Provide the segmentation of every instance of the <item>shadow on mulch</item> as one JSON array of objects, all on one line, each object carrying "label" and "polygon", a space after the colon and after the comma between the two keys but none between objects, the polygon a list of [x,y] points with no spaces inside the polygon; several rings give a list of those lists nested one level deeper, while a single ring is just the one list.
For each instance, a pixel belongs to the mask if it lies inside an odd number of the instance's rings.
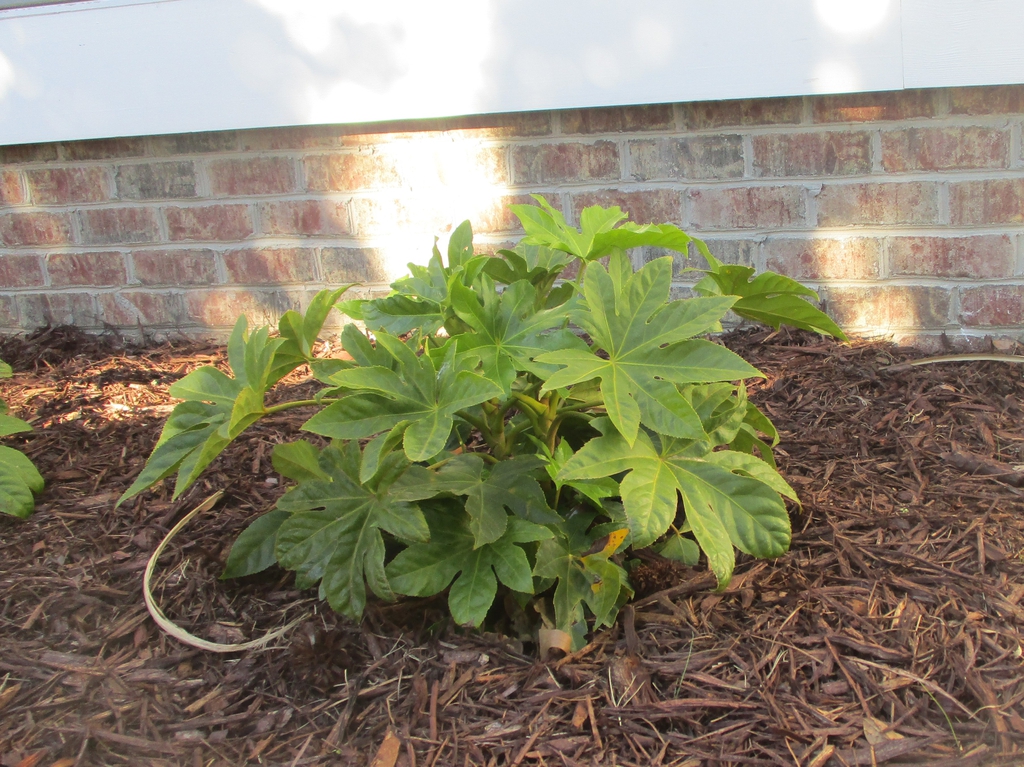
[{"label": "shadow on mulch", "polygon": [[[216,580],[232,541],[250,519],[269,508],[282,491],[269,461],[273,444],[294,439],[304,414],[284,413],[247,432],[179,503],[163,487],[116,510],[112,504],[141,468],[172,405],[166,386],[201,364],[223,363],[223,348],[194,342],[140,349],[58,328],[29,339],[0,339],[0,355],[19,371],[0,391],[17,415],[32,419],[37,432],[14,439],[38,465],[48,483],[35,515],[25,522],[0,519],[0,765],[11,767],[94,765],[409,765],[719,765],[1020,764],[1024,724],[1022,660],[1024,516],[1020,489],[1003,483],[1023,461],[1021,367],[992,362],[884,370],[915,353],[865,341],[843,346],[802,333],[735,332],[724,341],[766,371],[753,396],[782,432],[779,466],[804,500],[792,513],[795,537],[789,554],[770,563],[742,559],[728,591],[713,594],[705,572],[649,561],[634,579],[644,596],[581,652],[541,664],[532,645],[487,634],[463,634],[444,621],[444,599],[372,605],[361,627],[339,618],[279,569],[235,583]],[[196,652],[159,633],[144,609],[139,586],[148,555],[176,518],[216,490],[226,490],[221,504],[184,531],[161,559],[155,590],[167,614],[185,628],[216,641],[240,641],[302,616],[304,622],[276,648],[260,653],[221,655]],[[1008,468],[1006,477],[967,475],[950,454]],[[296,374],[285,382],[294,397],[312,385]]]}]

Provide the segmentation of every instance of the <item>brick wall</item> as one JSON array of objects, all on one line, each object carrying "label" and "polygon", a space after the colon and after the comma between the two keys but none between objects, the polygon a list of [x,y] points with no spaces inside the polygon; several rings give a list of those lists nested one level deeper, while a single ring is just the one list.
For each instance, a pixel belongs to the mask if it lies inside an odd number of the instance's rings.
[{"label": "brick wall", "polygon": [[[321,287],[361,281],[364,294],[379,291],[412,260],[424,261],[434,236],[470,217],[481,248],[494,250],[522,236],[505,205],[542,192],[574,219],[586,204],[619,204],[640,221],[672,221],[705,239],[720,258],[786,273],[820,288],[828,310],[849,330],[935,346],[942,334],[960,345],[1024,336],[1024,85],[546,112],[381,125],[274,129],[0,147],[0,332],[66,322],[90,328],[221,336],[241,311],[260,323],[305,303]],[[688,274],[679,274],[680,291],[685,292]]]}]

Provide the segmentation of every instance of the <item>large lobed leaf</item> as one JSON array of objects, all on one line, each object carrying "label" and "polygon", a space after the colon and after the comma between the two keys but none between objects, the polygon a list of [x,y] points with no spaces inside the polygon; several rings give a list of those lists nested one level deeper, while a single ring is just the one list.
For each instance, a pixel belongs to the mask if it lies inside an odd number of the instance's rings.
[{"label": "large lobed leaf", "polygon": [[702,253],[709,264],[708,274],[694,287],[697,292],[705,296],[731,295],[740,297],[731,309],[739,316],[758,321],[777,329],[784,324],[846,340],[846,336],[834,321],[804,298],[818,299],[817,293],[788,277],[771,272],[764,272],[754,277],[755,270],[750,267],[723,264],[712,256],[701,242]]},{"label": "large lobed leaf", "polygon": [[29,517],[34,507],[34,494],[42,491],[44,484],[43,478],[29,458],[16,449],[0,445],[0,512],[22,518]]},{"label": "large lobed leaf", "polygon": [[656,259],[634,274],[624,255],[616,254],[611,257],[609,272],[597,263],[591,265],[584,281],[585,305],[572,313],[572,319],[592,336],[595,348],[606,352],[606,359],[593,351],[571,349],[539,355],[536,361],[565,366],[545,380],[544,388],[549,391],[600,377],[601,391],[609,417],[629,444],[635,440],[641,421],[650,428],[677,438],[705,439],[699,416],[674,384],[730,381],[762,374],[733,352],[705,340],[687,340],[713,327],[736,300],[728,296],[668,302],[671,279],[671,258]]},{"label": "large lobed leaf", "polygon": [[396,556],[386,569],[388,579],[395,592],[412,596],[429,596],[440,592],[458,576],[450,589],[448,602],[453,617],[458,624],[480,626],[496,596],[498,580],[516,592],[533,593],[533,582],[530,562],[520,544],[552,538],[552,533],[544,527],[516,517],[509,518],[501,536],[482,546],[477,546],[470,516],[448,507],[436,506],[429,512],[430,528],[430,543],[414,543]]},{"label": "large lobed leaf", "polygon": [[454,343],[449,345],[439,360],[428,354],[419,355],[396,337],[383,332],[377,334],[377,350],[383,349],[394,360],[394,368],[375,365],[341,370],[331,376],[332,384],[353,392],[313,416],[302,428],[310,432],[341,439],[362,439],[389,430],[407,420],[403,442],[406,455],[413,461],[421,461],[432,457],[444,448],[452,430],[455,412],[502,395],[501,386],[472,371],[476,360],[457,359]]},{"label": "large lobed leaf", "polygon": [[434,481],[435,491],[466,497],[465,508],[469,518],[469,529],[473,535],[475,548],[491,543],[505,535],[509,518],[506,512],[506,508],[522,519],[540,524],[558,524],[562,519],[550,509],[535,475],[544,465],[537,456],[520,456],[501,461],[488,469],[480,455],[469,454],[455,457],[437,471]]},{"label": "large lobed leaf", "polygon": [[557,365],[535,362],[537,355],[562,350],[586,351],[587,345],[566,327],[568,307],[564,305],[554,309],[536,311],[537,291],[528,281],[516,281],[499,294],[490,278],[485,275],[477,292],[459,284],[452,288],[452,306],[458,316],[472,331],[458,335],[457,344],[459,357],[477,357],[482,363],[483,375],[501,386],[505,395],[509,394],[512,384],[521,372],[530,372],[542,379],[557,371]]},{"label": "large lobed leaf", "polygon": [[[270,530],[277,520],[264,521],[266,538],[273,532],[275,558],[284,567],[296,571],[299,588],[308,588],[320,582],[320,593],[336,611],[356,619],[361,617],[366,601],[366,586],[383,599],[394,597],[384,571],[384,543],[381,533],[382,529],[406,542],[427,541],[430,533],[421,510],[414,502],[434,494],[423,468],[409,465],[401,453],[390,453],[372,481],[364,484],[359,482],[361,455],[358,444],[353,440],[342,447],[331,446],[322,451],[317,467],[326,478],[307,479],[278,499],[277,510],[289,514],[274,531]],[[240,563],[248,562],[257,567],[266,561],[265,549],[256,532],[236,557]],[[245,568],[240,564],[236,572],[245,573]]]},{"label": "large lobed leaf", "polygon": [[634,547],[648,546],[668,530],[676,516],[677,498],[681,496],[687,520],[723,589],[730,579],[735,561],[732,546],[756,557],[776,557],[787,551],[790,539],[790,522],[779,492],[796,499],[795,493],[775,471],[754,456],[728,451],[710,451],[706,444],[660,439],[642,431],[632,445],[607,420],[595,422],[604,434],[590,441],[563,466],[558,478],[563,481],[598,478],[628,472],[619,485]]}]

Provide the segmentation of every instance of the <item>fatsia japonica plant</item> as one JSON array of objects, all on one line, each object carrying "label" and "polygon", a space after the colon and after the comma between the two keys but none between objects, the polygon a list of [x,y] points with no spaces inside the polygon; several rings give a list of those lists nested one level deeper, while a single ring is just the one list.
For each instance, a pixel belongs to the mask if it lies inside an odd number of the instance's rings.
[{"label": "fatsia japonica plant", "polygon": [[[32,513],[35,503],[34,495],[42,491],[44,486],[44,480],[31,460],[22,452],[12,447],[0,446],[0,512],[22,518],[28,517]],[[0,437],[32,431],[32,427],[28,422],[10,415],[5,401],[0,400]],[[11,366],[0,360],[0,379],[12,378],[13,373]]]},{"label": "fatsia japonica plant", "polygon": [[[808,301],[815,293],[784,276],[721,263],[699,242],[671,224],[637,226],[618,207],[584,209],[577,230],[540,196],[537,206],[512,206],[528,235],[515,249],[477,256],[468,221],[452,232],[445,259],[435,245],[430,262],[394,283],[390,296],[369,300],[341,300],[346,288],[318,293],[304,315],[288,311],[275,338],[265,326],[249,333],[242,317],[227,346],[232,375],[204,366],[173,384],[169,393],[185,401],[175,407],[146,466],[122,501],[174,474],[177,498],[228,444],[256,420],[293,407],[315,410],[301,429],[330,440],[323,449],[304,439],[276,446],[272,457],[275,470],[296,484],[238,537],[227,560],[225,578],[249,575],[276,563],[295,572],[299,588],[315,586],[334,609],[357,620],[365,609],[368,589],[382,599],[447,593],[451,615],[461,625],[481,626],[498,597],[520,609],[533,600],[539,613],[580,647],[589,626],[609,625],[631,593],[625,550],[654,547],[664,556],[697,564],[701,550],[722,589],[730,580],[737,550],[756,557],[777,557],[790,546],[790,522],[783,499],[797,496],[777,471],[771,451],[779,436],[770,421],[748,399],[744,380],[762,375],[739,356],[707,338],[728,311],[778,327],[782,323],[843,338],[839,328]],[[646,246],[686,254],[695,247],[706,263],[694,298],[670,300],[674,258],[661,256],[636,269],[628,251]],[[323,386],[314,399],[265,406],[266,393],[283,376],[305,363]],[[334,307],[364,325],[346,324],[340,340],[349,359],[316,359],[312,346]]]}]

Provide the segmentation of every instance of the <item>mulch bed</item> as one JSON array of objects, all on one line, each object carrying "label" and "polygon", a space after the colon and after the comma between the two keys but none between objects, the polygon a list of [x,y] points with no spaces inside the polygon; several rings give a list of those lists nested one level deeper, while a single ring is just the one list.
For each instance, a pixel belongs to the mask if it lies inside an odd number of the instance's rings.
[{"label": "mulch bed", "polygon": [[[734,332],[724,341],[767,372],[754,395],[782,431],[779,466],[804,500],[792,513],[795,540],[788,555],[767,563],[743,558],[726,592],[712,593],[706,572],[648,560],[634,577],[641,596],[579,653],[542,663],[532,642],[462,631],[445,620],[444,598],[372,605],[361,627],[339,618],[279,569],[233,583],[217,579],[236,534],[283,492],[269,462],[273,443],[294,439],[304,416],[291,411],[259,425],[232,446],[188,496],[174,503],[166,486],[115,509],[112,504],[140,469],[171,406],[166,386],[199,365],[224,362],[223,348],[190,342],[137,349],[58,327],[25,339],[0,339],[0,354],[17,372],[0,390],[16,414],[34,419],[35,434],[16,438],[48,480],[33,518],[0,520],[0,766],[97,765],[444,765],[726,765],[1021,764],[1024,735],[1024,506],[1017,464],[1024,464],[1024,368],[994,361],[885,369],[917,354],[872,341],[840,345],[804,333]],[[140,594],[142,572],[152,549],[179,517],[218,489],[226,492],[218,506],[187,527],[160,560],[154,590],[167,615],[195,634],[221,642],[242,641],[301,617],[302,623],[267,651],[224,655],[197,651],[163,635],[149,619]],[[296,373],[286,384],[290,398],[311,386]]]}]

